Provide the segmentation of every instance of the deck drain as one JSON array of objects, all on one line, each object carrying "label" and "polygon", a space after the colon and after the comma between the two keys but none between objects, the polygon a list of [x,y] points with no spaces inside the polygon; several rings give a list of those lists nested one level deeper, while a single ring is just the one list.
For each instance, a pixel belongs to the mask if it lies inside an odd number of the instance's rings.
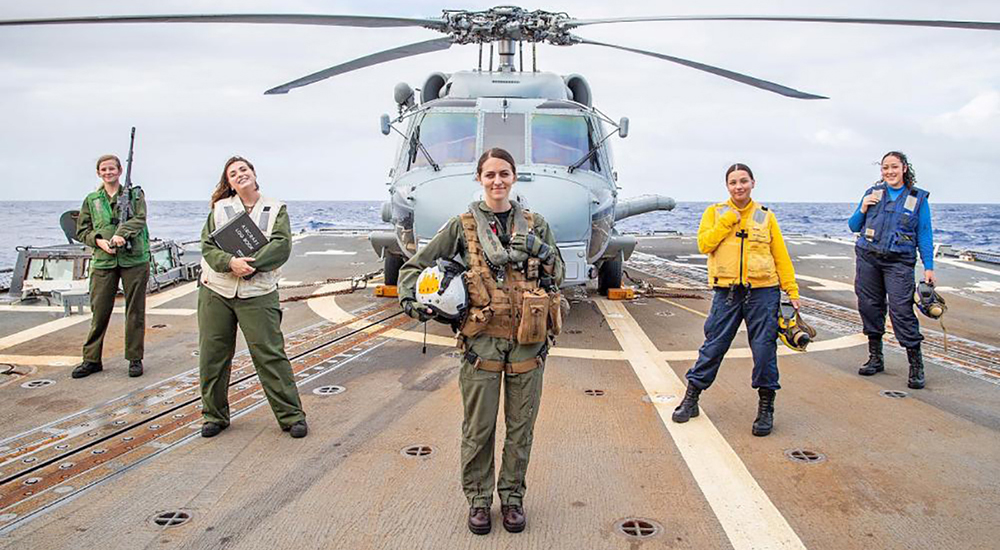
[{"label": "deck drain", "polygon": [[66,470],[72,468],[75,464],[71,462],[67,462],[59,465],[59,469],[62,470]]},{"label": "deck drain", "polygon": [[150,327],[150,328],[155,329],[160,329],[167,328],[168,325],[166,324],[155,324]]},{"label": "deck drain", "polygon": [[346,391],[346,388],[341,386],[335,385],[328,385],[324,386],[321,386],[314,389],[313,393],[317,395],[326,396],[336,395],[345,391]]},{"label": "deck drain", "polygon": [[600,389],[586,389],[588,390],[584,390],[584,393],[589,396],[603,396],[605,395],[605,391]]},{"label": "deck drain", "polygon": [[52,385],[56,383],[54,380],[48,379],[38,379],[36,380],[32,380],[21,384],[21,387],[27,389],[35,389],[44,387]]},{"label": "deck drain", "polygon": [[665,317],[670,317],[674,315],[675,314],[671,311],[659,311],[655,313],[656,316]]},{"label": "deck drain", "polygon": [[60,444],[55,446],[55,449],[60,450],[64,450],[69,448],[71,446],[68,444]]},{"label": "deck drain", "polygon": [[38,483],[43,479],[39,477],[32,477],[30,478],[29,478],[24,481],[24,485],[33,485]]},{"label": "deck drain", "polygon": [[422,458],[431,455],[434,451],[432,447],[424,445],[415,445],[404,448],[400,451],[404,456],[413,457],[417,457]]},{"label": "deck drain", "polygon": [[795,462],[813,464],[822,462],[826,460],[826,456],[821,453],[806,449],[791,449],[785,451],[785,456]]},{"label": "deck drain", "polygon": [[127,421],[125,420],[118,420],[113,422],[114,425],[118,426],[127,424]]},{"label": "deck drain", "polygon": [[180,413],[173,415],[173,418],[178,419],[184,418],[185,416],[184,414]]},{"label": "deck drain", "polygon": [[37,458],[33,457],[29,457],[22,460],[22,462],[26,464],[29,464],[34,462],[37,461]]},{"label": "deck drain", "polygon": [[104,449],[96,449],[92,451],[92,454],[97,455],[103,454],[107,451]]},{"label": "deck drain", "polygon": [[122,441],[124,441],[126,442],[134,440],[134,437],[132,436],[124,436],[123,438],[122,436]]},{"label": "deck drain", "polygon": [[195,350],[191,352],[191,355],[195,357],[198,357],[200,353],[199,350]]},{"label": "deck drain", "polygon": [[879,392],[881,396],[888,398],[897,399],[901,399],[907,397],[907,392],[894,390],[883,390]]},{"label": "deck drain", "polygon": [[615,527],[618,532],[631,539],[648,539],[656,536],[663,532],[663,528],[659,524],[651,520],[642,518],[627,518],[618,522]]},{"label": "deck drain", "polygon": [[568,334],[581,334],[583,330],[579,329],[569,329],[565,331]]},{"label": "deck drain", "polygon": [[150,430],[157,430],[161,428],[161,425],[155,424],[148,426],[149,431]]},{"label": "deck drain", "polygon": [[187,522],[191,519],[191,515],[189,513],[181,511],[170,511],[161,513],[154,517],[153,522],[157,525],[165,527],[173,527],[181,525]]}]

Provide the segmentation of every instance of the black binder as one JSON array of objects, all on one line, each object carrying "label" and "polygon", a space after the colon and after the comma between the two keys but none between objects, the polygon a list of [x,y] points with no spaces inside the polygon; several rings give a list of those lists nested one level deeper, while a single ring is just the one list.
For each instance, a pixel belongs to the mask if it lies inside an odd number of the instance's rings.
[{"label": "black binder", "polygon": [[210,234],[219,248],[237,257],[248,257],[267,244],[268,240],[247,212],[243,211]]}]

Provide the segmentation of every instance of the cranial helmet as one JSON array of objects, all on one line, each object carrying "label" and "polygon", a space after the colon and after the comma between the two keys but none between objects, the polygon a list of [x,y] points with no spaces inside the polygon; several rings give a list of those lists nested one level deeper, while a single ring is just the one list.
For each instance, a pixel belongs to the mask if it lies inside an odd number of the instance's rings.
[{"label": "cranial helmet", "polygon": [[924,315],[932,319],[938,319],[943,316],[947,309],[944,299],[937,293],[932,284],[925,282],[920,282],[917,286],[914,296],[914,301],[919,311]]},{"label": "cranial helmet", "polygon": [[780,303],[778,314],[778,337],[786,346],[796,351],[806,351],[806,347],[816,336],[816,331],[802,320],[798,312],[791,303]]},{"label": "cranial helmet", "polygon": [[416,299],[418,303],[431,309],[440,323],[451,324],[460,321],[464,316],[468,308],[468,294],[465,279],[461,274],[467,269],[461,264],[452,260],[438,259],[435,265],[427,268],[422,271],[417,280],[416,291]]}]

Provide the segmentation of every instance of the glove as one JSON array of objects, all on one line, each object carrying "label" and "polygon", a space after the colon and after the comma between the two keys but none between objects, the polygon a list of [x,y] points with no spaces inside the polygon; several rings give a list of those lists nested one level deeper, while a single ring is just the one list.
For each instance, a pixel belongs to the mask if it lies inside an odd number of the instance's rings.
[{"label": "glove", "polygon": [[422,322],[428,321],[434,318],[434,314],[428,313],[428,308],[420,304],[415,299],[409,298],[402,301],[401,306],[404,313],[410,317]]},{"label": "glove", "polygon": [[541,239],[533,234],[516,234],[511,239],[511,248],[514,250],[520,250],[532,257],[536,257],[544,261],[551,253],[551,247]]}]

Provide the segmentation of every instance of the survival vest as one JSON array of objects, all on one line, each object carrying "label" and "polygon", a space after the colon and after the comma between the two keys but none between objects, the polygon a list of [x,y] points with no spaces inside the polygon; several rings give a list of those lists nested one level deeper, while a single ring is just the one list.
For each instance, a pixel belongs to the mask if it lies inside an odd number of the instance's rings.
[{"label": "survival vest", "polygon": [[865,196],[877,190],[881,190],[883,194],[882,200],[867,209],[863,226],[855,247],[882,255],[895,254],[905,261],[916,262],[917,246],[917,234],[918,214],[923,202],[927,200],[929,193],[916,187],[903,191],[893,200],[889,200],[887,184],[880,183],[867,190]]},{"label": "survival vest", "polygon": [[[770,249],[771,237],[769,226],[769,218],[774,215],[764,206],[755,204],[745,222],[745,228],[741,229],[739,223],[735,224],[728,235],[708,257],[709,284],[714,287],[728,287],[734,285],[747,284],[753,288],[772,287],[779,284],[775,261]],[[725,202],[714,205],[717,220],[732,208]]]},{"label": "survival vest", "polygon": [[[460,328],[460,334],[467,338],[483,335],[511,340],[523,344],[542,343],[550,336],[557,336],[561,330],[561,292],[548,292],[541,288],[537,277],[529,279],[522,270],[511,262],[504,266],[502,283],[498,282],[488,264],[478,237],[476,219],[470,211],[460,216],[467,248],[468,270],[464,273],[469,294],[469,311]],[[535,227],[532,213],[523,211],[529,229]],[[537,257],[524,262],[538,262]]]},{"label": "survival vest", "polygon": [[[200,282],[224,298],[249,298],[264,295],[276,290],[281,268],[264,272],[257,271],[248,279],[238,277],[230,272],[219,273],[213,270],[203,258],[201,262],[202,273]],[[270,238],[280,209],[285,205],[281,202],[262,195],[248,215],[261,230],[266,238]],[[220,227],[244,209],[238,195],[217,201],[213,208],[213,216],[216,229]]]},{"label": "survival vest", "polygon": [[[149,263],[148,229],[144,227],[142,231],[131,238],[131,253],[124,247],[119,248],[114,255],[106,253],[97,246],[92,251],[91,269],[112,269],[119,266],[125,268]],[[118,228],[117,220],[117,200],[113,205],[102,186],[88,195],[85,200],[89,206],[93,226],[100,238],[110,240],[115,234]],[[133,209],[137,208],[138,203],[141,199],[142,191],[138,186],[132,186],[130,196]],[[119,193],[125,190],[121,187]]]}]

